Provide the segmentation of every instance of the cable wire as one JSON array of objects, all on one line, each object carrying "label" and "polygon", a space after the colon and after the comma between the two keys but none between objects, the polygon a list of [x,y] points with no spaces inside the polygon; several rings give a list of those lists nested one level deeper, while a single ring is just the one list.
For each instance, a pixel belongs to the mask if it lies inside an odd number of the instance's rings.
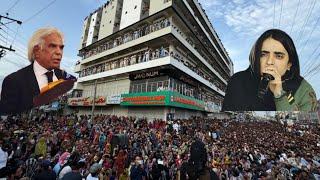
[{"label": "cable wire", "polygon": [[25,64],[20,64],[16,62],[11,60],[11,59],[4,57],[0,58],[4,61],[2,62],[8,62],[15,65],[20,68],[26,67],[25,66]]},{"label": "cable wire", "polygon": [[309,9],[306,20],[305,20],[303,25],[299,33],[299,34],[298,38],[296,42],[299,43],[299,41],[301,38],[306,26],[307,26],[307,24],[314,8],[317,2],[317,0],[314,0]]},{"label": "cable wire", "polygon": [[320,60],[317,61],[318,58],[320,58],[320,53],[316,56],[315,61],[316,62],[318,62],[318,64],[314,65],[311,70],[310,69],[307,73],[306,71],[306,76],[311,76],[312,78],[312,74],[319,72],[318,69],[320,69]]},{"label": "cable wire", "polygon": [[283,0],[281,0],[281,8],[280,12],[279,25],[279,29],[281,26],[281,20],[282,16],[283,4]]},{"label": "cable wire", "polygon": [[273,28],[275,28],[275,15],[276,1],[278,0],[274,0],[274,7],[273,20]]},{"label": "cable wire", "polygon": [[318,24],[320,19],[320,15],[317,19],[317,20],[312,29],[311,33],[309,33],[309,35],[306,41],[302,46],[301,50],[300,50],[299,54],[301,54],[308,43],[310,39]]},{"label": "cable wire", "polygon": [[301,0],[299,0],[298,3],[298,5],[294,16],[292,25],[290,30],[290,34],[291,34],[294,26],[297,14],[297,12],[298,12]]},{"label": "cable wire", "polygon": [[41,13],[57,1],[55,0],[52,1],[48,4],[33,15],[25,20],[26,21],[23,21],[24,24],[28,22]]},{"label": "cable wire", "polygon": [[8,13],[18,4],[20,0],[16,0],[13,4],[6,12],[7,13]]}]

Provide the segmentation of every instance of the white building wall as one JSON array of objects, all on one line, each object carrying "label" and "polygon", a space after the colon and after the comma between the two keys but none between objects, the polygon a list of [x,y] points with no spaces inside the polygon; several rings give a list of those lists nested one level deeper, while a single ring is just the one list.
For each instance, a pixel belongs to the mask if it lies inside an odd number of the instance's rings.
[{"label": "white building wall", "polygon": [[94,89],[94,84],[90,84],[92,85],[83,85],[83,90],[82,97],[89,97],[94,96],[94,91],[93,87]]},{"label": "white building wall", "polygon": [[[113,95],[118,95],[122,94],[129,93],[130,85],[130,80],[128,79],[121,79],[119,80],[111,81],[99,83],[97,84],[96,95],[97,96],[103,96],[105,97]],[[84,84],[80,83],[83,90],[83,97],[93,97],[94,95],[94,84]]]},{"label": "white building wall", "polygon": [[[102,106],[104,107],[98,106],[96,106],[95,109],[94,113],[97,115],[98,114],[111,115],[124,116],[128,116],[128,108],[123,106],[117,105],[109,105],[107,106]],[[80,108],[79,109],[79,113],[77,113],[78,116],[83,115],[90,115],[92,112],[92,107],[82,107]]]},{"label": "white building wall", "polygon": [[88,35],[86,30],[87,30],[89,23],[87,22],[91,19],[88,17],[84,20],[83,26],[81,40],[80,44],[79,49],[82,49],[83,47],[83,43],[87,44],[86,43],[87,37]]},{"label": "white building wall", "polygon": [[113,76],[121,74],[128,73],[144,69],[148,69],[150,68],[162,66],[170,64],[181,70],[187,74],[188,74],[196,79],[200,82],[208,87],[224,96],[225,94],[222,90],[218,89],[215,85],[206,80],[202,77],[191,70],[185,66],[181,63],[171,57],[167,57],[159,58],[159,59],[142,63],[129,66],[116,69],[88,76],[84,77],[78,79],[78,82],[84,82],[100,78]]},{"label": "white building wall", "polygon": [[123,79],[121,80],[111,81],[99,84],[97,84],[97,96],[105,96],[105,97],[113,95],[118,95],[122,94],[127,93],[129,92],[130,84],[130,80],[128,79]]},{"label": "white building wall", "polygon": [[[164,120],[168,111],[166,111],[167,107],[157,106],[159,107],[153,106],[143,106],[139,107],[131,106],[109,105],[105,106],[96,106],[95,109],[95,114],[115,115],[120,116],[126,116],[130,117],[130,116],[138,118],[147,118],[148,121],[152,121],[155,119],[159,119]],[[177,119],[188,119],[194,116],[200,117],[204,117],[204,113],[197,111],[189,110],[187,109],[175,108],[174,118]],[[92,107],[81,107],[80,106],[78,115],[90,115],[91,113]],[[222,115],[218,115],[217,119],[222,119],[226,117],[227,116]],[[212,118],[214,117],[209,117]]]},{"label": "white building wall", "polygon": [[139,21],[142,9],[142,0],[124,0],[122,10],[121,20],[120,25],[120,30],[125,28]]},{"label": "white building wall", "polygon": [[121,5],[118,3],[122,1],[123,0],[113,0],[115,1],[110,1],[110,3],[104,7],[103,8],[101,20],[101,24],[99,32],[98,40],[102,39],[110,35],[114,32],[115,21],[117,17],[116,16],[117,10],[119,7],[117,6]]},{"label": "white building wall", "polygon": [[91,16],[91,19],[89,27],[88,37],[86,42],[86,46],[90,45],[91,44],[92,44],[94,32],[95,24],[96,26],[97,15],[98,13],[97,12],[95,13]]},{"label": "white building wall", "polygon": [[150,121],[154,120],[154,118],[158,119],[162,119],[163,120],[165,116],[165,107],[146,106],[140,107],[128,106],[128,116],[131,116],[139,118],[147,118],[148,121]]},{"label": "white building wall", "polygon": [[150,0],[150,6],[149,15],[155,14],[156,13],[172,5],[172,0]]},{"label": "white building wall", "polygon": [[175,108],[174,117],[174,119],[188,119],[192,117],[193,116],[204,117],[204,113],[200,111],[191,110],[189,109]]}]

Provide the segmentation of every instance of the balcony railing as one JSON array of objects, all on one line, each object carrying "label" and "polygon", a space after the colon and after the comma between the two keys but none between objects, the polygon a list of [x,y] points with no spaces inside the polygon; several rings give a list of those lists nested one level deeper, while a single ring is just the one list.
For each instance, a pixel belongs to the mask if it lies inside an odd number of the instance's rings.
[{"label": "balcony railing", "polygon": [[79,77],[89,76],[90,75],[115,69],[125,67],[132,65],[149,61],[157,59],[168,56],[169,54],[169,48],[159,47],[161,48],[153,49],[155,50],[150,49],[150,48],[144,51],[121,58],[108,62],[106,62],[89,67],[84,69],[80,72]]},{"label": "balcony railing", "polygon": [[157,20],[152,24],[150,25],[146,25],[134,31],[131,31],[121,36],[117,37],[102,44],[95,48],[85,52],[79,54],[82,55],[82,59],[85,59],[105,51],[111,49],[128,42],[142,37],[147,35],[151,33],[167,27],[171,24],[170,20],[166,18],[167,19]]},{"label": "balcony railing", "polygon": [[169,56],[169,55],[183,64],[191,70],[214,85],[219,89],[224,92],[226,88],[227,87],[216,79],[212,78],[201,71],[199,67],[195,66],[193,66],[186,61],[185,60],[186,58],[180,55],[175,51],[173,51],[169,52],[169,48],[167,46],[166,48],[160,47],[162,48],[157,48],[153,50],[152,49],[148,49],[144,51],[121,58],[108,62],[101,63],[84,69],[80,72],[79,77],[83,77],[103,72],[120,68],[130,66],[132,65],[150,61],[152,60],[156,60],[163,57]]},{"label": "balcony railing", "polygon": [[[172,24],[173,29],[177,32],[192,46],[206,61],[207,62],[220,74],[223,78],[223,79],[227,81],[229,79],[228,76],[227,77],[218,66],[211,61],[208,60],[204,54],[206,54],[203,51],[198,49],[194,43],[191,37],[188,36],[180,30],[177,26],[173,25]],[[206,40],[201,36],[200,40],[206,44],[206,48],[206,49],[212,53],[213,54],[214,54],[213,51],[206,43]],[[226,72],[228,72],[226,68],[224,67],[223,67]]]}]

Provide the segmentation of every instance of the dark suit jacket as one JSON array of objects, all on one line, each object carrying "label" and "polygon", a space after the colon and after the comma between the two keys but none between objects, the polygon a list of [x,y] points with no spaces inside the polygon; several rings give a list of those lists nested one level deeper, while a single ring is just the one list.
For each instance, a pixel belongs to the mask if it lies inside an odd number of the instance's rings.
[{"label": "dark suit jacket", "polygon": [[[24,111],[29,110],[33,107],[33,98],[40,93],[40,92],[37,80],[33,70],[33,63],[28,66],[17,71],[7,76],[4,80],[2,85],[2,89],[0,103],[0,114],[13,114],[20,113]],[[65,72],[59,69],[55,69],[54,71],[57,78],[60,79],[71,79],[76,77],[70,76]]]}]

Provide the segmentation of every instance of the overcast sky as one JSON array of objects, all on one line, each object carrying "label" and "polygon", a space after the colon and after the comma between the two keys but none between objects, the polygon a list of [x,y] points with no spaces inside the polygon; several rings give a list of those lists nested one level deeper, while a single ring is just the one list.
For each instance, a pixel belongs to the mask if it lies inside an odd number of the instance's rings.
[{"label": "overcast sky", "polygon": [[[319,100],[320,92],[320,83],[319,79],[320,61],[320,12],[320,0],[225,0],[199,0],[223,43],[234,64],[234,72],[244,70],[249,66],[248,55],[252,45],[257,38],[266,30],[272,28],[278,28],[284,30],[293,38],[299,54],[301,70],[301,74],[309,81],[314,88]],[[27,41],[35,30],[44,26],[53,26],[59,28],[65,35],[65,49],[62,64],[62,68],[72,73],[75,62],[80,58],[77,56],[83,22],[83,19],[106,1],[100,0],[67,0],[69,1],[57,0],[46,1],[40,0],[1,0],[0,14],[4,16],[7,11],[10,17],[23,21],[21,27],[15,23],[10,23],[5,26],[0,26],[0,45],[7,46],[12,45],[16,52],[7,52],[6,56],[0,60],[0,85],[5,76],[29,64],[27,58]],[[3,24],[9,22],[2,19]],[[314,73],[308,73],[309,70]]]}]

